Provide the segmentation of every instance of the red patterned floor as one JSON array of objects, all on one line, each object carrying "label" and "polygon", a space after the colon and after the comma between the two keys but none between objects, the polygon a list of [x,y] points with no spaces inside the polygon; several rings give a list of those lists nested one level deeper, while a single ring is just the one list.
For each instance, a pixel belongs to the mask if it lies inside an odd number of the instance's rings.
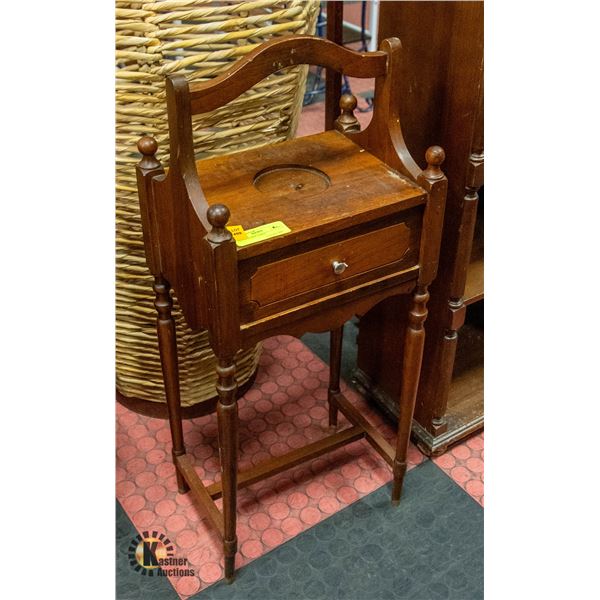
[{"label": "red patterned floor", "polygon": [[[178,495],[174,469],[170,460],[171,442],[167,421],[145,417],[117,405],[117,497],[139,532],[147,529],[164,531],[175,546],[175,556],[188,558],[197,576],[170,579],[181,598],[194,594],[222,577],[222,558],[221,543],[211,527],[202,520],[189,495]],[[361,440],[313,461],[240,491],[238,503],[239,516],[237,528],[240,552],[236,565],[242,566],[391,480],[390,468],[365,441]],[[240,401],[240,470],[326,436],[328,411],[326,407],[328,367],[298,340],[287,335],[266,340],[255,385]],[[219,470],[216,417],[212,415],[184,422],[184,430],[188,451],[193,457],[198,473],[207,485],[215,481]],[[342,384],[342,388],[349,398],[391,442],[395,432],[359,395]],[[421,462],[424,457],[412,445],[409,454],[409,469]],[[348,424],[340,414],[340,425]]]},{"label": "red patterned floor", "polygon": [[461,487],[483,506],[484,500],[484,433],[482,432],[449,450],[444,454],[434,459],[434,463],[450,476]]}]

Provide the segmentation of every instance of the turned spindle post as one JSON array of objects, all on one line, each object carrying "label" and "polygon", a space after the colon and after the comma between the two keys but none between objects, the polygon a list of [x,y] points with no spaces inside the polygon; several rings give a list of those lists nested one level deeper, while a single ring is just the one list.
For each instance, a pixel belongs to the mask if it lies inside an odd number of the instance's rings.
[{"label": "turned spindle post", "polygon": [[[427,302],[429,298],[428,286],[435,275],[435,269],[431,269],[429,262],[425,256],[417,286],[413,294],[412,304],[409,310],[404,349],[401,391],[399,402],[398,428],[395,457],[393,467],[392,505],[399,504],[404,477],[407,469],[407,454],[420,375],[425,337],[424,323],[427,316]],[[426,184],[430,191],[430,203],[427,208],[428,212],[424,221],[442,220],[443,216],[443,197],[445,197],[445,177],[440,167],[446,155],[440,146],[432,146],[426,152],[427,168],[423,171],[420,179]],[[439,240],[428,240],[433,252],[438,252]],[[442,204],[438,202],[441,194]]]},{"label": "turned spindle post", "polygon": [[230,307],[238,303],[235,273],[232,269],[235,258],[235,243],[230,232],[225,228],[230,216],[229,208],[219,203],[208,207],[207,218],[213,229],[205,236],[212,249],[213,273],[220,301],[212,320],[210,333],[214,339],[213,348],[217,357],[217,381],[216,388],[218,396],[217,409],[219,449],[221,462],[223,499],[225,578],[229,584],[234,580],[235,558],[237,550],[236,519],[238,435],[237,382],[235,376],[236,368],[234,359],[237,348],[234,335],[227,335],[228,328],[240,328]]},{"label": "turned spindle post", "polygon": [[149,136],[144,136],[138,141],[137,148],[143,156],[137,166],[138,189],[140,200],[141,217],[144,227],[144,241],[148,265],[154,276],[153,288],[155,295],[154,305],[157,311],[157,327],[158,341],[172,441],[172,454],[175,465],[178,489],[179,493],[186,493],[190,488],[177,468],[175,457],[185,455],[182,423],[175,321],[172,316],[172,300],[170,292],[170,284],[163,275],[157,244],[158,235],[155,222],[150,218],[154,201],[153,177],[165,173],[155,155],[158,148],[156,140]]},{"label": "turned spindle post", "polygon": [[[458,227],[458,236],[455,254],[456,258],[450,279],[449,295],[447,303],[446,318],[444,334],[440,348],[440,375],[431,412],[431,426],[433,435],[437,436],[447,431],[446,413],[449,391],[451,385],[453,370],[458,342],[458,331],[464,324],[466,313],[466,306],[463,299],[467,277],[467,268],[471,254],[477,219],[478,191],[480,184],[474,174],[478,172],[483,166],[483,154],[474,151],[469,158],[468,184],[466,185]],[[446,445],[436,449],[435,454],[440,454],[445,451]]]},{"label": "turned spindle post", "polygon": [[400,500],[403,481],[407,467],[406,459],[411,429],[422,358],[425,332],[423,325],[427,315],[426,305],[429,298],[427,286],[418,286],[413,295],[412,305],[408,315],[408,322],[405,337],[401,392],[399,405],[398,428],[396,454],[393,466],[392,504],[397,505]]},{"label": "turned spindle post", "polygon": [[335,398],[340,392],[340,379],[342,351],[343,331],[343,325],[330,331],[330,372],[328,392],[329,424],[330,430],[336,430],[338,422],[338,409]]},{"label": "turned spindle post", "polygon": [[360,124],[353,111],[356,109],[357,103],[356,97],[352,94],[346,93],[341,96],[339,103],[341,114],[336,120],[334,126],[335,129],[343,133],[350,132],[356,132],[360,131]]},{"label": "turned spindle post", "polygon": [[189,489],[187,482],[177,468],[176,456],[181,456],[186,453],[184,443],[181,412],[179,379],[175,324],[172,314],[172,299],[170,293],[170,283],[160,275],[155,277],[153,287],[155,294],[154,304],[158,313],[157,326],[159,349],[167,402],[172,441],[172,452],[175,465],[178,488],[179,493],[186,493]]}]

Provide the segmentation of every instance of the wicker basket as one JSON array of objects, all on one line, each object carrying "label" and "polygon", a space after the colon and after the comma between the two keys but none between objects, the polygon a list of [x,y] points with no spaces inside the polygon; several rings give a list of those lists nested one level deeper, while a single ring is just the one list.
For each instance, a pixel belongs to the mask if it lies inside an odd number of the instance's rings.
[{"label": "wicker basket", "polygon": [[[168,130],[164,86],[165,75],[176,71],[184,73],[192,80],[203,80],[214,77],[265,40],[274,36],[314,33],[319,3],[315,0],[220,2],[201,0],[166,0],[152,3],[116,1],[116,142],[116,353],[117,389],[123,396],[154,402],[165,402],[160,361],[157,345],[151,276],[145,261],[134,167],[140,156],[136,153],[136,141],[144,134],[153,135],[159,142],[158,158],[168,167]],[[198,157],[228,152],[288,139],[295,133],[306,79],[306,67],[295,67],[269,77],[225,107],[194,119],[194,143]],[[206,332],[191,333],[174,298],[174,311],[177,327],[182,403],[185,408],[215,397],[215,358],[209,346]],[[238,354],[238,380],[241,385],[253,375],[257,365],[260,348]]]}]

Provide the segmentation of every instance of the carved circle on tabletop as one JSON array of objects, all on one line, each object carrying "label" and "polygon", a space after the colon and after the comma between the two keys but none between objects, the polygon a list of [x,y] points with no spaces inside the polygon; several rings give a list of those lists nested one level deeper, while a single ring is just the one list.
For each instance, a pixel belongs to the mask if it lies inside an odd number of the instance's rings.
[{"label": "carved circle on tabletop", "polygon": [[329,176],[321,170],[310,166],[297,164],[284,164],[268,167],[260,171],[255,175],[253,183],[254,187],[261,192],[272,194],[288,194],[292,191],[304,193],[312,193],[321,192],[327,189],[331,183]]}]

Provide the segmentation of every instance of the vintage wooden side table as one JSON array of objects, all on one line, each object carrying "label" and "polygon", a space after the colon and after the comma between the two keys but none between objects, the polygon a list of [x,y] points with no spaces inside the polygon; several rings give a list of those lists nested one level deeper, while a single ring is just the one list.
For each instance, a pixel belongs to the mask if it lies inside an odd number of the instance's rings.
[{"label": "vintage wooden side table", "polygon": [[[154,277],[159,341],[179,491],[193,493],[201,508],[223,537],[226,580],[233,580],[236,550],[236,490],[364,437],[393,468],[392,503],[399,503],[423,348],[428,286],[436,274],[447,182],[440,168],[445,153],[437,146],[426,150],[427,169],[420,170],[404,145],[398,113],[398,70],[402,45],[396,37],[383,41],[379,52],[357,53],[320,38],[292,35],[264,43],[222,75],[206,83],[189,84],[183,75],[170,76],[167,81],[171,166],[166,174],[155,157],[157,143],[144,136],[137,145],[143,156],[137,168],[146,257]],[[330,436],[238,474],[238,416],[236,400],[235,353],[271,335],[331,331],[331,366],[328,398]],[[362,133],[352,112],[357,102],[352,96],[343,96],[335,130],[225,156],[195,161],[192,143],[192,115],[210,111],[232,100],[271,73],[296,64],[316,64],[357,78],[375,77],[375,109],[370,125]],[[356,312],[362,313],[389,296],[412,293],[407,333],[397,443],[394,449],[339,391],[342,324]],[[205,487],[185,450],[181,419],[175,327],[171,312],[171,285],[191,329],[207,328],[218,361],[216,386],[221,481]],[[353,425],[337,432],[338,409]],[[235,240],[228,226],[247,233]],[[213,501],[223,497],[222,513]],[[267,236],[256,242],[256,231]]]}]

